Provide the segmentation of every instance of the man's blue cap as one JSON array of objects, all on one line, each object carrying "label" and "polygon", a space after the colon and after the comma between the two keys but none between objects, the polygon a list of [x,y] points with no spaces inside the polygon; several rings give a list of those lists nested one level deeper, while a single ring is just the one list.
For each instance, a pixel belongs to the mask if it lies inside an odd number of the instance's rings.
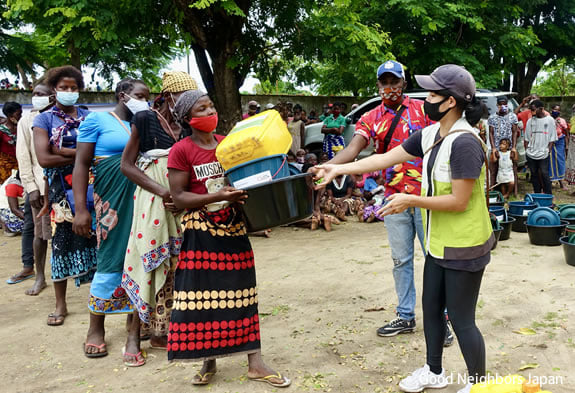
[{"label": "man's blue cap", "polygon": [[399,78],[405,79],[404,69],[401,63],[391,60],[389,60],[379,66],[377,72],[377,76],[378,80],[384,73],[390,73]]}]

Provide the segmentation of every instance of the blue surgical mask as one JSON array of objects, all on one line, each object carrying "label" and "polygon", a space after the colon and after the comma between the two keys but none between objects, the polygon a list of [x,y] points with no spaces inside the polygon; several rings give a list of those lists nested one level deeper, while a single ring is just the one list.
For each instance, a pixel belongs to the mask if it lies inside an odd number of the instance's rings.
[{"label": "blue surgical mask", "polygon": [[56,94],[56,100],[61,104],[64,106],[72,106],[76,104],[79,98],[79,92],[67,92],[57,91]]}]

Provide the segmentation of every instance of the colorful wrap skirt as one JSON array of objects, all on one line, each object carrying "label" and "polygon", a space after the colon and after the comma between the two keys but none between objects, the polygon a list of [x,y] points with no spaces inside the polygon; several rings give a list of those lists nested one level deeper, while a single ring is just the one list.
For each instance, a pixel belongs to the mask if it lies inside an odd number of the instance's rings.
[{"label": "colorful wrap skirt", "polygon": [[[122,276],[122,286],[126,291],[142,322],[149,325],[149,332],[154,335],[159,336],[167,335],[173,301],[173,279],[181,244],[180,215],[176,216],[169,211],[165,209],[162,198],[140,187],[136,187],[133,197],[134,209]],[[149,177],[164,187],[169,189],[167,163],[169,150],[156,149],[142,154],[137,163],[138,167]]]},{"label": "colorful wrap skirt", "polygon": [[209,212],[205,209],[191,210],[182,219],[184,234],[179,260],[175,275],[174,300],[167,345],[169,360],[183,360],[200,361],[233,355],[254,353],[260,350],[260,332],[258,312],[258,300],[253,250],[247,236],[245,226],[239,213],[231,206],[214,212]]},{"label": "colorful wrap skirt", "polygon": [[[63,222],[55,223],[52,237],[51,270],[51,278],[53,282],[63,281],[71,278],[75,279],[75,285],[78,286],[83,283],[91,282],[95,272],[97,263],[96,249],[97,243],[96,235],[89,238],[76,235],[73,231],[71,222],[65,221]],[[49,182],[49,199],[50,205],[59,204],[66,200],[65,190],[71,189],[71,176],[73,169],[73,165],[63,167],[46,169],[44,170]]]},{"label": "colorful wrap skirt", "polygon": [[123,175],[120,168],[121,160],[121,154],[97,160],[94,166],[94,200],[96,220],[96,231],[98,247],[97,254],[97,270],[93,279],[90,290],[89,309],[91,313],[100,314],[128,313],[132,311],[131,302],[121,284],[125,253],[127,247],[133,215],[133,197],[136,186]]}]

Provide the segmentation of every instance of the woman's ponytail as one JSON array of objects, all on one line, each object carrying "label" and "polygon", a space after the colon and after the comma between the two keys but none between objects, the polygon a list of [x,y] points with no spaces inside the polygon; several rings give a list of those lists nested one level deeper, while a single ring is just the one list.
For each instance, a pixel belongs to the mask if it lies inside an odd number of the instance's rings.
[{"label": "woman's ponytail", "polygon": [[487,108],[485,104],[475,96],[474,96],[471,102],[470,102],[465,106],[464,111],[465,117],[470,125],[474,126],[478,123],[485,113],[487,113]]}]

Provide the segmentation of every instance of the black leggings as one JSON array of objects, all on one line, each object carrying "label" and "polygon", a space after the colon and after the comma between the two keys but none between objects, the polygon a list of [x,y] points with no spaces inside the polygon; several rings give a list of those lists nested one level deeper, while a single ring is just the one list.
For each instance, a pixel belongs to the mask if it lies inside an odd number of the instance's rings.
[{"label": "black leggings", "polygon": [[448,314],[468,369],[468,376],[476,378],[485,376],[485,347],[482,335],[475,323],[475,313],[478,296],[484,269],[477,272],[470,272],[443,268],[433,261],[431,257],[427,256],[424,269],[423,292],[422,298],[424,330],[427,352],[427,363],[431,369],[442,369],[442,355],[446,326],[444,310],[447,306]]}]

